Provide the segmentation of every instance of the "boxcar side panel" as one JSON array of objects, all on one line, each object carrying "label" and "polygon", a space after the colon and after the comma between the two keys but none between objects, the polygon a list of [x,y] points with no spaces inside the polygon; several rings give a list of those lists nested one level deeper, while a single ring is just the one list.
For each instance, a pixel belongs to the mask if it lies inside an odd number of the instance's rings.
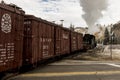
[{"label": "boxcar side panel", "polygon": [[32,39],[33,39],[31,35],[32,35],[32,20],[29,20],[25,19],[24,22],[24,38],[23,42],[24,40],[23,45],[23,65],[26,65],[32,63]]},{"label": "boxcar side panel", "polygon": [[22,64],[22,52],[23,36],[23,26],[24,16],[23,16],[24,14],[19,11],[19,13],[14,12],[16,11],[11,11],[8,9],[6,9],[6,7],[11,9],[14,10],[14,8],[9,7],[11,6],[7,6],[4,4],[5,5],[1,4],[0,5],[0,15],[1,13],[0,18],[0,40],[1,38],[0,43],[0,72],[10,70],[8,69],[12,69],[20,67]]},{"label": "boxcar side panel", "polygon": [[61,32],[61,54],[66,54],[70,53],[70,31],[66,29],[62,28],[60,29],[62,29]]},{"label": "boxcar side panel", "polygon": [[42,25],[43,32],[42,37],[42,44],[41,42],[42,46],[42,58],[45,59],[49,58],[53,56],[54,56],[54,25],[53,27],[50,23],[49,25],[48,22],[43,22]]},{"label": "boxcar side panel", "polygon": [[71,50],[72,52],[77,51],[78,47],[78,43],[77,34],[76,32],[72,32],[71,30]]},{"label": "boxcar side panel", "polygon": [[61,27],[57,26],[55,28],[55,55],[57,56],[61,55],[62,51],[61,53],[61,39],[62,35],[61,37],[61,31],[62,31]]},{"label": "boxcar side panel", "polygon": [[[24,62],[22,63],[26,64],[27,62],[27,66],[29,64],[34,64],[41,60],[42,59],[41,55],[42,57],[41,52],[42,52],[41,49],[42,48],[41,45],[42,47],[41,40],[42,42],[41,38],[42,32],[42,27],[40,21],[36,20],[38,19],[33,16],[26,16],[25,22],[26,24],[25,25],[25,29],[23,30],[28,30],[24,32],[25,36],[24,37],[24,46],[25,44],[24,49],[25,49],[23,54],[24,60]],[[33,19],[34,18],[36,19]]]},{"label": "boxcar side panel", "polygon": [[38,30],[39,26],[39,22],[37,21],[33,21],[32,24],[32,36],[31,34],[32,38],[32,47],[31,45],[32,49],[32,63],[36,63],[40,60],[38,58],[39,56],[39,50],[38,52],[39,48],[39,45],[38,40],[39,42],[38,34],[39,34]]},{"label": "boxcar side panel", "polygon": [[78,50],[82,50],[83,48],[83,38],[82,34],[78,34]]},{"label": "boxcar side panel", "polygon": [[[33,64],[39,62],[40,60],[49,58],[53,56],[54,56],[54,26],[52,25],[48,22],[38,18],[30,15],[26,15],[26,19],[24,19],[28,22],[24,22],[29,24],[28,26],[27,33],[24,34],[27,35],[23,38],[27,37],[27,38],[24,43],[25,43],[24,45],[26,46],[24,46],[26,50],[27,51],[23,53],[27,55],[22,55],[25,57],[24,61],[25,62],[23,63],[28,62],[28,64]],[[24,26],[27,27],[27,25]],[[27,43],[27,45],[25,45],[25,44]]]}]

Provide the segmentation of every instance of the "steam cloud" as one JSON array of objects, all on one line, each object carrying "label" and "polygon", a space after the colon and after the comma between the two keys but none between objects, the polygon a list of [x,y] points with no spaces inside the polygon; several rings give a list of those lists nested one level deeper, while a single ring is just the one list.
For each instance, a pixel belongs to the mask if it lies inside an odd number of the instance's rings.
[{"label": "steam cloud", "polygon": [[92,32],[95,32],[97,28],[95,27],[94,27],[96,22],[99,21],[97,20],[103,16],[102,11],[106,10],[108,5],[107,2],[107,0],[80,0],[80,4],[83,8],[84,13],[85,12],[82,16],[86,22],[86,23],[88,26],[88,32],[92,34],[94,33]]}]

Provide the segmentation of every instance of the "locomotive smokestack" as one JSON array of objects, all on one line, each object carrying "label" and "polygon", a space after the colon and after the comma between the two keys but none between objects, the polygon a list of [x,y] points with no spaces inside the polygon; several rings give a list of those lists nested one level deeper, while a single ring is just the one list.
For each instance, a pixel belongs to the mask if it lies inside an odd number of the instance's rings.
[{"label": "locomotive smokestack", "polygon": [[96,32],[97,28],[95,26],[95,22],[96,24],[97,20],[103,16],[102,11],[106,10],[108,5],[107,2],[107,0],[80,0],[80,4],[82,7],[84,12],[85,12],[82,16],[86,22],[86,23],[88,26],[88,33],[94,34],[92,33]]}]

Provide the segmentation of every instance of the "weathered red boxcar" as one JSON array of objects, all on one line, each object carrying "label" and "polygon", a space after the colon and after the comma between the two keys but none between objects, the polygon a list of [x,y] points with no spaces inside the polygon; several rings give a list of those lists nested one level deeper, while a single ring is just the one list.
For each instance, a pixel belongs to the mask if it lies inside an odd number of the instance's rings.
[{"label": "weathered red boxcar", "polygon": [[54,56],[54,26],[53,24],[49,22],[33,16],[31,15],[27,15],[25,16],[24,29],[24,43],[23,58],[23,64],[33,64],[39,62],[41,60],[49,58],[53,56]]},{"label": "weathered red boxcar", "polygon": [[23,11],[18,7],[15,5],[9,5],[4,3],[0,3],[0,72],[6,71],[11,69],[18,68],[22,65],[22,55],[23,39],[23,35],[24,19],[24,11]]},{"label": "weathered red boxcar", "polygon": [[61,54],[61,39],[62,35],[61,34],[62,30],[60,26],[56,25],[55,28],[55,42],[54,40],[55,44],[55,56],[60,56]]},{"label": "weathered red boxcar", "polygon": [[70,53],[70,30],[67,28],[63,28],[62,26],[61,39],[61,52],[62,54],[66,54]]},{"label": "weathered red boxcar", "polygon": [[55,29],[55,51],[56,55],[62,55],[70,53],[70,30],[67,28],[65,28],[60,26],[56,26]]},{"label": "weathered red boxcar", "polygon": [[72,30],[70,35],[71,39],[71,52],[77,51],[78,49],[78,33],[73,31]]},{"label": "weathered red boxcar", "polygon": [[77,36],[78,41],[77,45],[78,43],[78,50],[80,50],[78,51],[83,50],[83,34],[79,33],[77,34],[78,38]]}]

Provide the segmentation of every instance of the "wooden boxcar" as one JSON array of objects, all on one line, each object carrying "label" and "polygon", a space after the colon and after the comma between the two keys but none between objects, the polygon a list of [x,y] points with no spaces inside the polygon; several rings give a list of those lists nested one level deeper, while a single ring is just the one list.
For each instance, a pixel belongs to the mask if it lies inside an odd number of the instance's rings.
[{"label": "wooden boxcar", "polygon": [[57,55],[62,55],[70,53],[70,32],[68,28],[65,28],[60,26],[56,26],[55,29],[55,52],[56,54],[55,55],[59,56]]},{"label": "wooden boxcar", "polygon": [[53,24],[49,22],[33,16],[31,15],[27,15],[25,16],[24,29],[24,36],[25,34],[24,38],[23,59],[23,64],[33,64],[39,62],[41,60],[47,59],[53,56],[54,56],[54,26]]},{"label": "wooden boxcar", "polygon": [[71,52],[74,52],[78,50],[78,33],[76,32],[71,31],[70,37],[71,39],[70,43],[71,45]]},{"label": "wooden boxcar", "polygon": [[77,35],[78,43],[77,41],[78,47],[78,51],[83,50],[83,34],[79,33]]},{"label": "wooden boxcar", "polygon": [[24,11],[23,11],[18,7],[15,5],[9,5],[4,3],[0,3],[0,72],[1,72],[13,69],[18,68],[22,65],[22,55],[23,39],[23,35],[24,19]]},{"label": "wooden boxcar", "polygon": [[55,38],[55,42],[54,40],[55,44],[55,56],[60,56],[61,54],[61,39],[62,35],[61,34],[62,30],[60,26],[56,25],[55,28],[55,36],[54,34]]},{"label": "wooden boxcar", "polygon": [[65,28],[62,27],[61,30],[61,54],[66,54],[70,53],[70,33],[69,29]]}]

